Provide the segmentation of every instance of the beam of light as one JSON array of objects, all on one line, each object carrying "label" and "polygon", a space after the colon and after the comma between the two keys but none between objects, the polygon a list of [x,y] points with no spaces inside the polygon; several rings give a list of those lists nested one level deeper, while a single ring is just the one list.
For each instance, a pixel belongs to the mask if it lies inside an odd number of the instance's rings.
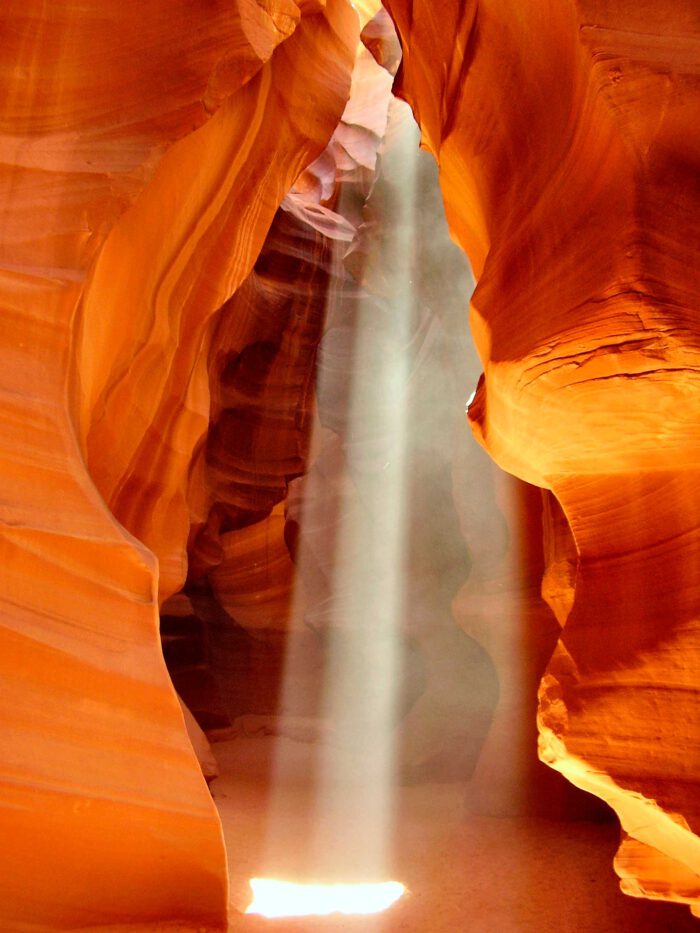
[{"label": "beam of light", "polygon": [[[313,467],[304,479],[296,596],[307,631],[318,633],[323,670],[317,715],[328,727],[329,739],[316,743],[304,761],[307,792],[298,792],[299,749],[284,740],[277,745],[267,819],[268,844],[262,874],[336,883],[323,887],[278,887],[272,897],[284,915],[334,912],[371,913],[389,906],[405,890],[399,882],[364,885],[346,885],[346,881],[377,881],[391,876],[396,777],[396,727],[405,636],[404,619],[407,581],[406,538],[410,504],[407,493],[407,453],[410,442],[411,379],[416,351],[416,308],[413,281],[417,170],[419,133],[406,106],[394,130],[393,151],[390,228],[394,236],[376,247],[383,253],[369,259],[363,273],[381,281],[383,294],[378,297],[347,280],[337,295],[331,294],[317,380],[319,423],[334,439],[339,459],[329,473]],[[279,710],[282,719],[305,705],[303,670],[309,666],[309,653],[302,636],[288,648]],[[300,821],[296,800],[308,823],[293,841],[287,827]],[[309,594],[303,595],[306,578],[323,581]],[[263,912],[257,892],[249,912]]]},{"label": "beam of light", "polygon": [[[318,853],[333,851],[339,838],[347,840],[345,854],[350,872],[362,869],[372,877],[386,877],[396,781],[396,719],[401,676],[406,588],[406,532],[410,503],[407,496],[406,465],[410,434],[411,379],[415,314],[412,274],[418,130],[410,123],[394,143],[400,196],[394,206],[391,247],[384,246],[383,262],[390,263],[388,299],[382,316],[372,298],[357,303],[353,363],[353,378],[348,400],[347,427],[344,448],[347,484],[340,511],[333,587],[331,620],[326,630],[328,654],[324,696],[325,712],[333,727],[334,747],[327,747],[319,762],[317,809],[314,844]],[[319,381],[318,391],[321,405],[326,387]],[[329,323],[333,325],[334,309],[329,309]],[[352,767],[350,756],[361,766]]]},{"label": "beam of light", "polygon": [[405,888],[401,883],[393,881],[370,884],[300,884],[269,879],[254,878],[249,882],[253,892],[253,900],[245,912],[259,914],[269,918],[329,915],[335,913],[354,915],[363,915],[377,913],[387,909],[403,895]]}]

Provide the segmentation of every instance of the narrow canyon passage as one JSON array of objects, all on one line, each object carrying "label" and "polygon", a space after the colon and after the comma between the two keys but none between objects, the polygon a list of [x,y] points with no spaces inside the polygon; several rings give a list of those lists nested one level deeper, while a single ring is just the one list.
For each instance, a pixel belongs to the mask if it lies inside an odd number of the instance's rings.
[{"label": "narrow canyon passage", "polygon": [[[295,363],[288,327],[321,334],[314,375],[315,407],[306,469],[290,486],[287,499],[264,518],[231,510],[231,485],[194,547],[187,587],[162,607],[164,653],[176,688],[209,736],[218,774],[209,785],[221,817],[229,862],[232,930],[454,931],[466,924],[474,931],[649,931],[695,929],[683,907],[644,903],[623,897],[609,865],[620,833],[611,811],[536,760],[536,692],[560,630],[540,591],[544,571],[542,493],[495,468],[464,427],[464,404],[481,370],[464,332],[464,299],[472,284],[463,256],[448,239],[433,160],[418,151],[417,130],[405,105],[391,103],[377,173],[369,185],[353,164],[321,231],[310,229],[303,216],[278,215],[254,272],[256,298],[281,314],[283,333],[220,358],[220,418],[210,437],[209,462],[219,475],[241,479],[268,443],[274,458],[275,412],[264,408]],[[252,878],[282,879],[303,885],[400,881],[408,892],[384,914],[356,915],[268,919],[248,913]],[[245,449],[234,437],[246,407],[271,420]],[[360,248],[348,251],[344,225],[359,224]]]},{"label": "narrow canyon passage", "polygon": [[[345,930],[422,933],[686,933],[700,923],[700,262],[700,17],[695,0],[312,0],[2,0],[0,15],[0,693],[3,718],[0,791],[0,933],[200,933]],[[275,879],[321,899],[291,908],[281,887],[264,903],[266,885]]]}]

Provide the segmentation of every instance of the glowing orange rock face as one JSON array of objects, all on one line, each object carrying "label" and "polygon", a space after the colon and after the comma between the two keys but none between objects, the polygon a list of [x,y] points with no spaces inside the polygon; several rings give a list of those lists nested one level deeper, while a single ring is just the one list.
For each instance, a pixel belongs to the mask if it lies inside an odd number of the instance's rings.
[{"label": "glowing orange rock face", "polygon": [[696,581],[700,527],[698,508],[700,445],[697,230],[700,97],[697,82],[700,23],[695,3],[542,2],[526,11],[502,0],[444,4],[387,0],[405,48],[400,85],[421,124],[424,142],[437,157],[452,232],[471,258],[479,281],[472,303],[472,326],[486,374],[469,413],[477,435],[502,467],[552,492],[545,593],[565,629],[542,684],[539,720],[542,759],[614,806],[628,835],[615,862],[625,891],[639,895],[700,904],[700,728],[697,715],[700,662],[700,601]]},{"label": "glowing orange rock face", "polygon": [[225,926],[226,868],[220,825],[184,730],[182,716],[163,664],[157,625],[158,598],[181,584],[188,527],[188,467],[208,423],[207,346],[215,313],[248,275],[278,204],[300,170],[324,147],[345,105],[359,26],[345,2],[156,0],[144,5],[9,0],[2,8],[0,151],[3,214],[0,253],[2,443],[2,622],[0,626],[0,689],[6,714],[0,808],[4,845],[0,861],[1,927],[47,929],[172,919],[197,928]]},{"label": "glowing orange rock face", "polygon": [[[209,422],[207,352],[216,313],[250,273],[279,203],[301,170],[322,149],[337,122],[348,93],[356,17],[343,1],[337,0],[322,13],[304,19],[275,55],[202,126],[168,151],[146,189],[110,232],[93,270],[81,305],[79,346],[81,425],[92,476],[117,517],[158,555],[160,566],[160,596],[164,598],[181,587],[185,571],[185,544],[190,521],[188,491],[190,458],[195,445],[203,440]],[[325,74],[306,78],[305,63],[316,61]],[[125,305],[144,309],[140,315],[122,316]],[[106,326],[104,322],[120,321],[118,330]],[[315,108],[308,107],[308,94],[314,94]]]}]

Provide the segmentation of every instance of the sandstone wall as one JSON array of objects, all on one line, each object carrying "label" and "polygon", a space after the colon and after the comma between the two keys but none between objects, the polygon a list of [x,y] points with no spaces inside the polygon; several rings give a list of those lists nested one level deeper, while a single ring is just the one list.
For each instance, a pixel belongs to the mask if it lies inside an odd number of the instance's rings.
[{"label": "sandstone wall", "polygon": [[697,293],[698,141],[700,24],[695,3],[615,3],[597,0],[538,3],[527,8],[507,0],[478,0],[449,4],[387,0],[405,51],[398,90],[410,101],[428,147],[437,159],[452,234],[469,255],[479,282],[471,303],[472,328],[485,372],[468,414],[477,435],[502,468],[551,492],[549,565],[544,590],[564,629],[540,689],[540,756],[576,784],[610,802],[628,834],[615,863],[627,893],[698,904],[700,889],[699,743],[696,711],[700,644],[697,568],[699,438]]},{"label": "sandstone wall", "polygon": [[5,728],[0,808],[4,842],[0,878],[3,929],[49,929],[167,919],[219,928],[226,924],[226,862],[218,818],[184,731],[183,718],[161,657],[157,603],[184,581],[190,462],[209,422],[207,352],[216,313],[251,271],[275,211],[297,174],[324,147],[345,106],[358,32],[357,17],[343,0],[202,3],[197,0],[118,4],[10,2],[0,12],[3,40],[0,131],[2,203],[0,272],[3,487],[0,676]]}]

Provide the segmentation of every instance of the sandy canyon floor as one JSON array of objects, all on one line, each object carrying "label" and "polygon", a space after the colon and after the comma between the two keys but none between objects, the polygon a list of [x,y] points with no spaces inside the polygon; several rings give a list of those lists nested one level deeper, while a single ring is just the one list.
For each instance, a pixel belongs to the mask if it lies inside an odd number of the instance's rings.
[{"label": "sandy canyon floor", "polygon": [[[337,933],[467,933],[680,933],[700,930],[700,925],[683,906],[638,901],[622,894],[611,866],[618,835],[616,825],[475,816],[464,812],[465,784],[426,784],[397,788],[394,794],[394,826],[388,852],[386,877],[404,882],[409,892],[389,910],[374,916],[342,916],[290,919],[269,919],[241,913],[250,900],[249,877],[284,877],[295,880],[312,880],[305,865],[307,844],[312,832],[313,795],[306,781],[313,764],[313,746],[283,737],[239,737],[214,745],[222,775],[210,786],[222,819],[230,865],[232,916],[230,930],[242,933]],[[361,838],[352,839],[352,828],[345,839],[338,839],[338,852],[355,846],[361,859]],[[284,763],[275,782],[270,780],[274,761]],[[329,863],[336,853],[328,852]]]}]

